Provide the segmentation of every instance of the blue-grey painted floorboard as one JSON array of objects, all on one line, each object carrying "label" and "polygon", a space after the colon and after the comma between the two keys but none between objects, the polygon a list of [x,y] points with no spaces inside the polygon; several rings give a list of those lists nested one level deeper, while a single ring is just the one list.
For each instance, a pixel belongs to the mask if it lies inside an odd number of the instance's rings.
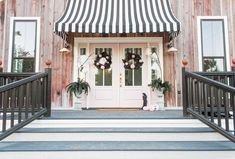
[{"label": "blue-grey painted floorboard", "polygon": [[213,132],[215,131],[210,128],[203,127],[181,128],[174,127],[168,128],[164,128],[166,127],[160,128],[161,127],[157,128],[23,128],[17,131],[19,132],[16,133],[203,133]]},{"label": "blue-grey painted floorboard", "polygon": [[49,119],[188,119],[184,117],[183,116],[182,110],[170,110],[160,111],[156,111],[150,112],[152,111],[134,110],[130,110],[126,109],[128,110],[117,111],[119,110],[109,110],[105,111],[97,110],[85,110],[81,111],[75,110],[53,110],[50,118],[46,118]]},{"label": "blue-grey painted floorboard", "polygon": [[161,142],[161,141],[157,142],[151,141],[81,141],[77,142],[77,141],[48,141],[44,142],[0,142],[0,151],[235,151],[235,144],[231,142],[225,141],[199,141],[201,142],[193,141],[165,141]]}]

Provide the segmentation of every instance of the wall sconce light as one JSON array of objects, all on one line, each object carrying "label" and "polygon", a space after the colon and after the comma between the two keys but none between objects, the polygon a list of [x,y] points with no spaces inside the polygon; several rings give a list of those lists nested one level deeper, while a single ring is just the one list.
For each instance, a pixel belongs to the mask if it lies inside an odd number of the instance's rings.
[{"label": "wall sconce light", "polygon": [[58,51],[61,53],[70,53],[71,52],[69,48],[69,43],[68,45],[66,38],[64,41],[64,47]]},{"label": "wall sconce light", "polygon": [[168,48],[167,52],[177,52],[178,51],[175,47],[171,46],[173,47]]},{"label": "wall sconce light", "polygon": [[168,48],[167,52],[173,52],[173,53],[178,51],[173,45],[173,41],[170,41],[167,46]]},{"label": "wall sconce light", "polygon": [[173,53],[178,51],[174,46],[174,36],[175,38],[174,34],[170,34],[169,37],[169,42],[167,46],[168,48],[167,52],[172,52]]},{"label": "wall sconce light", "polygon": [[58,51],[61,53],[70,53],[70,50],[67,48],[65,47],[61,49]]}]

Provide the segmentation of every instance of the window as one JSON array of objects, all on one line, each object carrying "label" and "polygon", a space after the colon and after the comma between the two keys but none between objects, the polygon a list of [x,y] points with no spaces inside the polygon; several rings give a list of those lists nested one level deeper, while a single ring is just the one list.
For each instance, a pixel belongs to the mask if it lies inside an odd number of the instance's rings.
[{"label": "window", "polygon": [[159,48],[157,47],[152,47],[151,50],[151,79],[154,80],[158,79],[158,78],[162,79],[162,70],[160,58]]},{"label": "window", "polygon": [[216,18],[214,17],[207,17],[209,18],[200,17],[199,19],[200,29],[199,42],[200,40],[199,47],[199,57],[201,70],[206,72],[221,71],[227,71],[227,63],[229,56],[227,52],[226,31],[227,31],[225,27],[225,17]]},{"label": "window", "polygon": [[78,65],[79,69],[79,77],[82,79],[86,79],[87,73],[87,69],[88,71],[86,63],[88,59],[87,55],[86,54],[86,48],[80,48],[79,51],[80,49],[80,54],[79,58],[80,56],[79,63],[79,67]]},{"label": "window", "polygon": [[[142,84],[142,68],[138,68],[140,69],[125,69],[125,86],[141,86]],[[141,58],[142,54],[142,49],[140,48],[125,48],[125,56],[126,56],[131,53],[134,53],[140,55]]]},{"label": "window", "polygon": [[[112,86],[112,66],[111,64],[111,68],[107,69],[97,69],[96,67],[95,81],[95,85],[98,86]],[[112,57],[112,48],[96,48],[95,50],[95,54],[97,55],[103,52],[105,52]]]},{"label": "window", "polygon": [[11,19],[11,37],[9,59],[9,71],[18,73],[25,72],[34,72],[38,70],[38,60],[35,59],[38,58],[39,46],[39,18],[24,18],[14,17],[12,18]]}]

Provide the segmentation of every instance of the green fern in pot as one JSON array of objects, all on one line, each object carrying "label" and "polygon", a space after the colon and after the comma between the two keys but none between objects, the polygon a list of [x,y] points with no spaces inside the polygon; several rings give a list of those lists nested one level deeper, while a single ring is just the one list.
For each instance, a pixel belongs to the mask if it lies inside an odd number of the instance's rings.
[{"label": "green fern in pot", "polygon": [[163,94],[167,94],[166,93],[171,91],[171,85],[168,81],[164,81],[164,83],[160,78],[153,80],[152,80],[151,84],[147,85],[151,87],[153,91],[156,90],[162,91]]},{"label": "green fern in pot", "polygon": [[75,97],[79,98],[82,93],[87,94],[88,94],[89,90],[90,90],[90,86],[89,83],[82,79],[78,78],[79,79],[75,82],[73,82],[67,85],[66,87],[67,91],[70,95],[70,96],[75,95]]}]

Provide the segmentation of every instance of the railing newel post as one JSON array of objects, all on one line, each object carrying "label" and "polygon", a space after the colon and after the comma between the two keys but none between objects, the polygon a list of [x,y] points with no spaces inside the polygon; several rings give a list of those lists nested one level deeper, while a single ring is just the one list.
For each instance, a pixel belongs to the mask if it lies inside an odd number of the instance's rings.
[{"label": "railing newel post", "polygon": [[[231,98],[230,96],[231,100],[230,98],[231,103],[231,107],[233,108],[231,108],[233,112],[233,134],[235,138],[235,112],[234,97],[235,93],[231,93]],[[232,86],[235,87],[235,59],[233,59],[232,62],[232,69],[231,69],[233,73],[232,82]]]},{"label": "railing newel post", "polygon": [[231,86],[235,87],[235,66],[232,66],[232,69],[231,69],[233,73],[232,79],[232,83]]},{"label": "railing newel post", "polygon": [[2,61],[0,58],[0,73],[2,73],[3,72]]},{"label": "railing newel post", "polygon": [[232,77],[232,82],[231,80],[232,84],[230,82],[230,86],[231,86],[235,87],[235,58],[232,59],[231,70],[233,74]]},{"label": "railing newel post", "polygon": [[182,67],[182,94],[183,108],[183,116],[188,116],[187,111],[188,104],[187,99],[187,95],[186,97],[187,91],[187,86],[185,85],[187,85],[186,81],[187,83],[186,76],[185,71],[186,71],[185,67]]},{"label": "railing newel post", "polygon": [[51,85],[52,69],[50,68],[45,68],[45,72],[47,73],[46,84],[46,103],[45,103],[47,111],[44,116],[46,117],[50,117],[51,115]]}]

